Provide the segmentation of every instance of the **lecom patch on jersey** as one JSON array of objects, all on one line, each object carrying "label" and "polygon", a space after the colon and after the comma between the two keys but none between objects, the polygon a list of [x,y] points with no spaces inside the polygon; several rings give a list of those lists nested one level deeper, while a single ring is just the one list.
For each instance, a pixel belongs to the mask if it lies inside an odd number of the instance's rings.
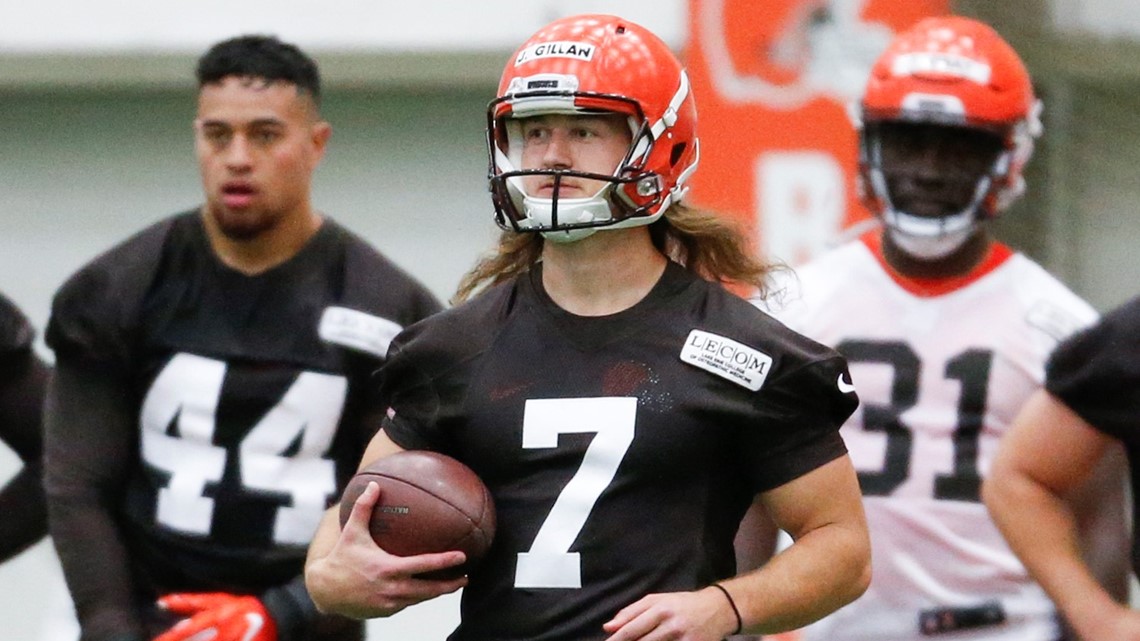
[{"label": "lecom patch on jersey", "polygon": [[704,331],[694,329],[690,332],[680,353],[680,359],[684,362],[729,380],[752,391],[760,390],[771,368],[772,358],[766,354],[731,339]]},{"label": "lecom patch on jersey", "polygon": [[372,354],[382,358],[386,356],[390,342],[403,329],[400,325],[387,319],[344,307],[330,306],[325,309],[319,322],[318,333],[322,340]]}]

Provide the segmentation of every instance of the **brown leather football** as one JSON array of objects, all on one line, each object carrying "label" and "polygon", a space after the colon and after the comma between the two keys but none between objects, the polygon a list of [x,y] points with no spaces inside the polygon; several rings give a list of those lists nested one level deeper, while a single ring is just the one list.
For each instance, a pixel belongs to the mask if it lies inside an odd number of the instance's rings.
[{"label": "brown leather football", "polygon": [[489,549],[495,532],[495,511],[490,493],[478,476],[469,468],[455,459],[439,453],[423,450],[409,450],[379,459],[356,473],[348,483],[341,499],[340,522],[343,528],[355,501],[371,481],[378,483],[380,495],[370,521],[370,532],[377,545],[391,554],[402,556],[458,550],[466,553],[467,561],[456,568],[427,573],[422,577],[435,579],[454,578],[468,573]]}]

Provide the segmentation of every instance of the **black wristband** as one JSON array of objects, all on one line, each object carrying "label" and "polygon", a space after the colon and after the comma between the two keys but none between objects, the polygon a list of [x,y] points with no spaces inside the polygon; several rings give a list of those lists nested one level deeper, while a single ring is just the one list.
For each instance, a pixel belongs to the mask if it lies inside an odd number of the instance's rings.
[{"label": "black wristband", "polygon": [[715,582],[710,585],[719,590],[726,598],[735,616],[737,623],[737,627],[731,634],[739,634],[743,628],[743,622],[739,611],[732,597],[725,587],[718,583]]}]

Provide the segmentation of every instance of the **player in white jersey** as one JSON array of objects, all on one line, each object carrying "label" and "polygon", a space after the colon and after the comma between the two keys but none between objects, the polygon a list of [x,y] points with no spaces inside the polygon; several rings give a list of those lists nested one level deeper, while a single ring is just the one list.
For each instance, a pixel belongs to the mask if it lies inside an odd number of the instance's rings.
[{"label": "player in white jersey", "polygon": [[[866,199],[881,227],[818,258],[786,280],[782,304],[771,310],[792,328],[837,349],[849,359],[851,376],[863,403],[841,430],[858,471],[872,539],[873,577],[869,590],[859,600],[802,631],[805,639],[897,641],[934,638],[998,641],[1053,641],[1063,636],[1053,604],[1009,549],[980,501],[979,488],[1000,439],[1024,401],[1043,384],[1045,359],[1060,339],[1095,320],[1095,311],[1034,262],[993,239],[984,224],[1007,206],[1022,190],[1021,172],[1041,126],[1029,77],[1016,53],[989,27],[958,16],[925,20],[897,38],[874,66],[860,109],[860,176]],[[1107,490],[1113,501],[1102,503],[1123,537],[1121,482]]]}]

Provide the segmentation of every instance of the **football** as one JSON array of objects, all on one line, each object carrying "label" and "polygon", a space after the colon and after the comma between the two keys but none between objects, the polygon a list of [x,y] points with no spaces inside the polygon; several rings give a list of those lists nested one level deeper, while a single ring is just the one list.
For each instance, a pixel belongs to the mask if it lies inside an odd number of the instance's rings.
[{"label": "football", "polygon": [[466,554],[467,561],[458,567],[422,574],[422,578],[441,579],[456,578],[468,573],[488,551],[495,533],[495,513],[492,498],[487,488],[472,470],[454,458],[434,452],[422,450],[409,450],[379,459],[358,471],[350,480],[341,498],[340,521],[342,529],[350,514],[353,504],[370,482],[378,483],[380,495],[370,519],[370,532],[377,545],[391,554],[402,556],[460,550]]}]

